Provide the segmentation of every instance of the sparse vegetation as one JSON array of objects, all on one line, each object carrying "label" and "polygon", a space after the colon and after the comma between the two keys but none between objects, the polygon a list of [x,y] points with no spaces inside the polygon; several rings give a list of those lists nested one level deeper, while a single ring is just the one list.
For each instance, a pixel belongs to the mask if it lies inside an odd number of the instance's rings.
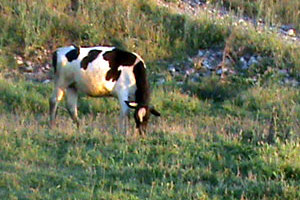
[{"label": "sparse vegetation", "polygon": [[246,15],[255,19],[262,19],[270,25],[280,24],[289,25],[293,24],[296,28],[300,29],[300,12],[299,14],[300,6],[300,2],[296,0],[282,0],[278,1],[270,0],[262,0],[258,1],[254,0],[213,0],[210,2],[222,5],[237,12],[237,13]]},{"label": "sparse vegetation", "polygon": [[[0,6],[0,199],[300,199],[300,93],[299,88],[282,84],[277,69],[288,69],[292,76],[299,80],[300,68],[300,54],[299,45],[281,40],[276,34],[255,31],[255,27],[247,27],[246,32],[243,25],[234,26],[230,19],[221,20],[210,17],[204,13],[194,18],[186,15],[180,15],[169,9],[158,7],[154,1],[139,0],[109,1],[83,0],[79,2],[78,11],[70,9],[70,1],[17,1],[1,0]],[[20,56],[26,60],[40,64],[49,62],[51,56],[49,52],[59,46],[71,43],[83,45],[110,44],[138,52],[146,61],[152,87],[152,102],[162,113],[162,119],[152,119],[149,134],[143,138],[120,135],[115,128],[119,109],[117,101],[112,99],[94,99],[81,96],[79,103],[81,127],[77,130],[69,118],[62,102],[59,110],[58,127],[52,130],[48,129],[48,98],[51,92],[52,85],[26,81],[23,74],[19,72],[15,56]],[[180,85],[167,71],[167,65],[160,60],[171,61],[185,59],[198,51],[210,47],[225,48],[233,60],[238,60],[240,55],[251,52],[264,57],[264,62],[256,65],[242,75],[232,75],[221,81],[218,76],[201,77],[199,82],[191,82],[183,77]],[[166,77],[166,81],[162,86],[155,82],[158,75]],[[258,77],[256,83],[248,78],[254,75]]]}]

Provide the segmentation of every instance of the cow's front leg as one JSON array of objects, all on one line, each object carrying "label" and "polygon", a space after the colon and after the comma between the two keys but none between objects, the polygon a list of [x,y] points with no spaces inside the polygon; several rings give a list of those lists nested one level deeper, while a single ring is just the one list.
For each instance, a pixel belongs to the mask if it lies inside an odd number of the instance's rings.
[{"label": "cow's front leg", "polygon": [[129,118],[130,110],[128,106],[126,105],[125,101],[121,102],[120,101],[121,107],[121,112],[119,118],[119,131],[124,134],[128,135],[129,133]]}]

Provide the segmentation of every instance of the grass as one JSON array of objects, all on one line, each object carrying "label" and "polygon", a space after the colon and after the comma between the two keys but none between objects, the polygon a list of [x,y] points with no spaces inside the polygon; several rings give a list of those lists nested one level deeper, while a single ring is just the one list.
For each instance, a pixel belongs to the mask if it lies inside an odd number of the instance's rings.
[{"label": "grass", "polygon": [[[300,94],[298,88],[281,85],[275,69],[288,68],[294,77],[299,79],[299,49],[296,45],[278,39],[276,35],[264,32],[260,34],[252,27],[244,31],[241,25],[235,27],[231,21],[221,21],[210,17],[204,13],[195,18],[177,14],[168,9],[157,7],[154,1],[97,1],[91,0],[81,1],[77,12],[70,9],[69,1],[12,1],[2,0],[0,4],[0,50],[0,199],[300,199],[300,162],[299,158],[300,146]],[[163,115],[158,119],[151,119],[148,136],[143,137],[125,136],[118,133],[117,129],[119,109],[118,100],[108,99],[95,99],[81,96],[79,102],[79,112],[81,127],[76,129],[64,108],[64,102],[60,103],[57,128],[50,130],[48,126],[48,99],[53,86],[24,80],[14,57],[18,55],[37,64],[47,63],[51,56],[48,52],[61,45],[73,43],[84,45],[95,45],[99,43],[107,43],[138,52],[146,61],[152,87],[152,102]],[[244,76],[231,76],[224,83],[217,77],[202,78],[196,83],[185,81],[181,86],[166,73],[167,66],[161,64],[161,60],[180,60],[192,55],[200,48],[226,47],[233,59],[238,59],[240,49],[267,57],[264,64],[256,66]],[[164,75],[167,81],[162,85],[156,85],[155,80],[158,75]],[[257,83],[249,82],[248,77],[257,74],[262,74]],[[269,68],[274,69],[268,74],[264,74]]]},{"label": "grass", "polygon": [[[161,87],[155,87],[153,91],[153,102],[162,113],[163,119],[151,121],[149,134],[143,138],[120,135],[116,130],[118,111],[117,100],[108,103],[105,99],[80,98],[80,107],[81,128],[77,130],[64,110],[60,108],[57,128],[50,130],[47,125],[48,121],[47,110],[47,95],[42,94],[51,88],[42,85],[22,82],[7,82],[3,80],[0,92],[1,111],[0,124],[0,149],[1,169],[0,196],[5,199],[177,199],[242,199],[296,199],[300,197],[299,125],[299,106],[300,99],[299,90],[275,85],[252,87],[224,99],[210,99],[211,95],[198,97],[191,93],[182,92],[172,84]],[[200,86],[200,91],[205,90],[213,86]],[[221,90],[211,90],[212,97]],[[272,125],[272,118],[277,121]],[[226,85],[219,85],[225,89]],[[271,141],[269,134],[273,134]],[[273,114],[274,109],[278,114]]]},{"label": "grass", "polygon": [[280,24],[289,25],[293,24],[295,28],[299,30],[300,26],[300,12],[299,14],[300,5],[299,1],[295,0],[283,0],[279,1],[267,0],[258,1],[250,0],[225,0],[219,1],[213,0],[212,3],[218,3],[224,6],[229,9],[234,11],[240,14],[248,16],[255,19],[263,19],[267,24],[271,25]]},{"label": "grass", "polygon": [[19,126],[1,126],[1,174],[0,195],[6,199],[115,199],[192,199],[196,198],[208,199],[239,198],[256,199],[268,198],[277,199],[299,199],[299,162],[298,158],[299,146],[296,141],[280,144],[273,146],[263,143],[257,146],[242,142],[237,138],[232,138],[227,136],[196,133],[192,135],[166,132],[159,129],[149,135],[144,139],[140,139],[107,133],[92,129],[86,128],[76,131],[69,123],[55,131],[50,131],[41,124],[45,117],[37,120],[27,115],[25,122],[12,116],[8,115],[1,119],[1,125],[6,124],[10,120],[14,120]]},{"label": "grass", "polygon": [[7,54],[0,56],[3,68],[15,69],[17,66],[13,55],[20,55],[26,59],[39,63],[49,62],[50,54],[44,55],[45,49],[53,51],[56,47],[73,43],[81,45],[91,45],[104,44],[115,45],[122,48],[137,52],[148,62],[154,62],[161,59],[182,59],[200,49],[218,46],[224,47],[226,42],[231,38],[235,45],[229,43],[231,47],[232,54],[238,54],[238,48],[250,49],[254,53],[260,54],[270,58],[270,63],[277,68],[294,68],[294,75],[299,74],[299,50],[298,45],[279,40],[277,34],[267,33],[260,34],[254,27],[244,27],[240,25],[235,28],[231,19],[219,20],[202,13],[196,18],[180,15],[166,8],[157,7],[154,1],[133,1],[129,0],[120,2],[113,1],[95,1],[91,0],[86,3],[81,2],[77,12],[71,11],[68,1],[59,2],[52,0],[38,3],[36,1],[28,2],[4,1],[0,4],[2,8],[0,22],[2,26],[0,46]]}]

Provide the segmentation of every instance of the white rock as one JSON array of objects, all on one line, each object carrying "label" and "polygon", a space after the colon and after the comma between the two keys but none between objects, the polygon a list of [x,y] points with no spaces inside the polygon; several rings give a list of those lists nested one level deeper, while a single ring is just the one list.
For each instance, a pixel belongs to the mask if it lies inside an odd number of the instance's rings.
[{"label": "white rock", "polygon": [[198,57],[203,57],[205,55],[205,51],[201,50],[199,50],[197,56]]},{"label": "white rock", "polygon": [[49,79],[47,79],[42,82],[43,84],[47,84],[51,82]]},{"label": "white rock", "polygon": [[34,64],[30,61],[26,61],[26,65],[28,66],[32,66]]},{"label": "white rock", "polygon": [[258,56],[257,57],[258,62],[262,61],[263,59],[260,55]]},{"label": "white rock", "polygon": [[248,66],[247,62],[243,56],[242,58],[241,56],[240,61],[242,65],[241,64],[241,69],[245,70],[248,69],[249,66]]},{"label": "white rock", "polygon": [[295,79],[293,79],[291,80],[291,84],[294,88],[295,87],[299,86],[299,82]]},{"label": "white rock", "polygon": [[244,19],[240,19],[238,22],[240,23],[238,24],[245,25],[246,25],[246,23]]},{"label": "white rock", "polygon": [[288,76],[288,72],[287,69],[281,69],[277,71],[279,72],[279,74],[283,75]]},{"label": "white rock", "polygon": [[287,31],[287,35],[292,36],[290,37],[295,37],[296,36],[296,32],[295,29],[290,29]]},{"label": "white rock", "polygon": [[258,63],[257,59],[253,56],[251,56],[248,62],[248,65],[251,66]]},{"label": "white rock", "polygon": [[176,70],[174,66],[173,65],[168,67],[168,71],[173,74],[174,72],[175,74]]},{"label": "white rock", "polygon": [[213,68],[209,62],[208,59],[204,59],[203,64],[204,67],[208,69],[213,69]]},{"label": "white rock", "polygon": [[221,75],[223,73],[223,69],[221,68],[217,70],[216,73],[217,75]]},{"label": "white rock", "polygon": [[165,78],[162,77],[158,79],[157,82],[158,85],[161,85],[165,83]]},{"label": "white rock", "polygon": [[23,58],[19,56],[18,56],[14,59],[16,59],[16,63],[19,65],[23,65],[24,63]]},{"label": "white rock", "polygon": [[50,64],[47,64],[43,67],[47,70],[49,70],[51,68]]},{"label": "white rock", "polygon": [[284,81],[285,84],[290,85],[294,87],[295,87],[299,86],[299,82],[295,79],[285,78]]},{"label": "white rock", "polygon": [[193,62],[193,59],[189,57],[187,58],[189,62]]},{"label": "white rock", "polygon": [[30,64],[29,66],[25,67],[24,71],[25,69],[25,72],[33,72],[33,68]]},{"label": "white rock", "polygon": [[185,70],[185,75],[189,76],[190,75],[194,73],[195,71],[195,69],[194,68],[190,68],[190,69]]}]

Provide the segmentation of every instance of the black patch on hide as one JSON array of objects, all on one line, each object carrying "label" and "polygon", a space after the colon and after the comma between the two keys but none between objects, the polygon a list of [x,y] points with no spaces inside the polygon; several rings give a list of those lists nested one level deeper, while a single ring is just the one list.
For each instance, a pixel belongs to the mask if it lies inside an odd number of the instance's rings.
[{"label": "black patch on hide", "polygon": [[85,71],[87,68],[89,63],[96,59],[98,56],[102,51],[100,50],[91,50],[92,51],[89,51],[88,55],[86,57],[85,56],[81,62],[81,69],[82,67]]},{"label": "black patch on hide", "polygon": [[76,48],[74,49],[73,49],[66,54],[66,58],[68,59],[68,62],[72,62],[72,61],[77,59],[79,55],[80,51],[79,47],[78,47],[74,45],[72,45]]},{"label": "black patch on hide", "polygon": [[118,70],[119,66],[132,66],[135,62],[137,58],[134,54],[129,52],[118,49],[114,49],[111,51],[109,51],[103,54],[103,59],[109,62],[109,66],[111,69],[107,72],[106,79],[107,81],[111,79],[114,81],[118,80],[119,77],[122,71]]}]

